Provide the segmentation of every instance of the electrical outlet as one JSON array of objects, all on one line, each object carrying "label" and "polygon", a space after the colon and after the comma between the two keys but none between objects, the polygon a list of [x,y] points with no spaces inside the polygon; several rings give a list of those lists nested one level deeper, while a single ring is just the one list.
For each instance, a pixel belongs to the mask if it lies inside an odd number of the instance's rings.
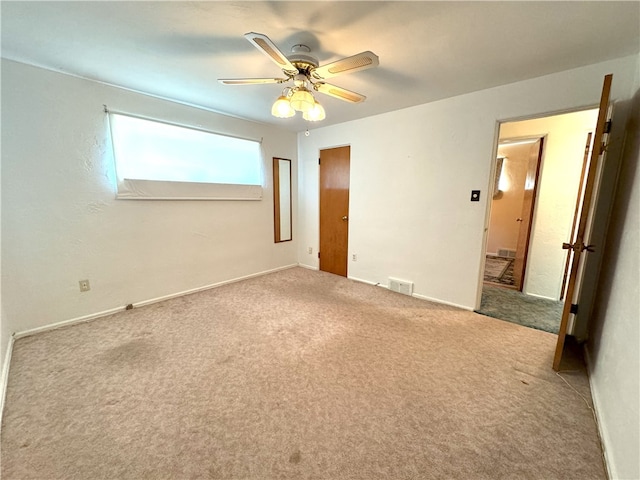
[{"label": "electrical outlet", "polygon": [[88,279],[86,280],[80,280],[79,283],[80,292],[85,292],[90,290],[90,284]]},{"label": "electrical outlet", "polygon": [[353,253],[355,254],[352,254],[352,259],[354,262],[357,261],[357,254]]},{"label": "electrical outlet", "polygon": [[312,254],[313,252],[313,251],[312,247],[308,247],[308,254]]}]

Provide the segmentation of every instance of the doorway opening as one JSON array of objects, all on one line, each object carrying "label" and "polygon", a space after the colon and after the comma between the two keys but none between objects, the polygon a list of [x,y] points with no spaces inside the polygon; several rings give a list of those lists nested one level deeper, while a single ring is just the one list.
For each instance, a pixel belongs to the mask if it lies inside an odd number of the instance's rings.
[{"label": "doorway opening", "polygon": [[571,241],[578,217],[578,207],[584,186],[584,172],[598,115],[597,108],[575,112],[500,124],[495,172],[490,191],[494,193],[490,207],[482,297],[478,313],[558,334],[561,321],[569,257],[561,244]]}]

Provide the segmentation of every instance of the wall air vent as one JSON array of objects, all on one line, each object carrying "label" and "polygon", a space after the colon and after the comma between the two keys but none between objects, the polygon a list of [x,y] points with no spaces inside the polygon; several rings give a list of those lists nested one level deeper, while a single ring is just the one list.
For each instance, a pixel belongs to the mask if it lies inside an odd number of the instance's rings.
[{"label": "wall air vent", "polygon": [[507,258],[515,258],[516,254],[516,251],[511,249],[507,249],[501,248],[502,249],[498,249],[497,256]]},{"label": "wall air vent", "polygon": [[389,277],[389,289],[396,292],[411,296],[413,292],[413,282],[398,279]]}]

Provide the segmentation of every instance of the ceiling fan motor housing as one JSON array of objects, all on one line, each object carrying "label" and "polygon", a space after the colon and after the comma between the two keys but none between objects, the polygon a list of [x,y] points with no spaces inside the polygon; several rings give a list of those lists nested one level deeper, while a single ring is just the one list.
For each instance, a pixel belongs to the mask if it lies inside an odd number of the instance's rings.
[{"label": "ceiling fan motor housing", "polygon": [[301,73],[309,74],[310,69],[319,67],[319,62],[317,58],[310,54],[310,49],[307,45],[297,44],[291,48],[292,53],[286,57]]}]

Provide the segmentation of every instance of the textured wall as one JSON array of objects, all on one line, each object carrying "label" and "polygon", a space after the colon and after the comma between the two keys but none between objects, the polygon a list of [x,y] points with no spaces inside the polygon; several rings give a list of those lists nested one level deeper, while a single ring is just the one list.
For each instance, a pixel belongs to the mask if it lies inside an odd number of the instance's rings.
[{"label": "textured wall", "polygon": [[[614,72],[613,98],[629,98],[635,65],[633,56],[452,98],[343,124],[314,130],[309,137],[299,134],[300,190],[299,262],[318,267],[317,255],[307,255],[307,248],[318,246],[318,153],[321,148],[351,144],[351,175],[349,241],[349,276],[386,285],[390,276],[415,281],[415,294],[469,308],[477,307],[480,293],[480,269],[484,254],[484,231],[488,224],[488,208],[491,167],[495,154],[497,122],[591,106],[598,103],[604,74]],[[471,189],[482,190],[480,202],[469,202]],[[357,253],[357,261],[350,260],[353,253]]]},{"label": "textured wall", "polygon": [[[272,155],[292,159],[296,170],[296,136],[290,132],[177,104],[89,81],[3,60],[2,69],[2,264],[3,336],[8,331],[21,331],[187,290],[279,267],[296,263],[296,231],[293,242],[274,245],[272,170]],[[113,109],[205,128],[213,131],[264,140],[265,160],[265,186],[262,201],[159,201],[115,199],[114,169],[103,103]],[[81,279],[90,279],[91,291],[80,294],[77,282]],[[7,341],[2,338],[3,352]]]},{"label": "textured wall", "polygon": [[640,479],[640,461],[638,455],[640,448],[640,352],[638,347],[640,339],[640,286],[640,260],[639,255],[640,233],[640,77],[636,84],[637,91],[631,109],[632,115],[628,124],[621,167],[602,266],[591,323],[589,346],[592,392],[599,416],[602,434],[612,479]]}]

